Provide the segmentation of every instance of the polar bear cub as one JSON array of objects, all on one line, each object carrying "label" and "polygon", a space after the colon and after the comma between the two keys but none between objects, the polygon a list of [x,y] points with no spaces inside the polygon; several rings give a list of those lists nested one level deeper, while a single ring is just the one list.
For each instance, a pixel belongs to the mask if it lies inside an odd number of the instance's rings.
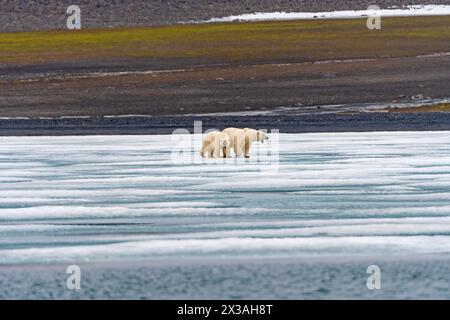
[{"label": "polar bear cub", "polygon": [[267,135],[263,131],[247,128],[242,129],[234,128],[227,128],[222,131],[230,136],[231,142],[230,147],[225,151],[228,151],[226,155],[227,158],[230,157],[230,151],[232,147],[236,157],[239,157],[243,154],[245,158],[249,158],[250,150],[252,143],[257,142],[263,142],[268,139]]},{"label": "polar bear cub", "polygon": [[203,139],[202,143],[202,147],[200,151],[200,155],[204,158],[205,154],[212,158],[217,158],[221,156],[221,150],[222,152],[222,156],[225,158],[231,143],[231,140],[228,134],[223,132],[217,131],[213,131],[208,133],[207,133]]}]

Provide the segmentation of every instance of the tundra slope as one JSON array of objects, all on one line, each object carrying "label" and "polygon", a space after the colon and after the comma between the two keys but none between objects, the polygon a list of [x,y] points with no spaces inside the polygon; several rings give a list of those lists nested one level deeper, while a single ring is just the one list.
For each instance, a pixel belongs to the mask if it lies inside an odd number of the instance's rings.
[{"label": "tundra slope", "polygon": [[[34,119],[45,117],[94,117],[136,115],[157,116],[209,114],[237,112],[267,112],[282,108],[301,108],[306,112],[319,106],[402,101],[417,97],[436,99],[448,98],[450,78],[450,17],[384,18],[382,31],[368,31],[363,20],[298,21],[178,26],[72,32],[43,32],[19,34],[0,34],[0,43],[4,48],[0,53],[0,117],[29,117]],[[345,107],[334,112],[346,111]]]}]

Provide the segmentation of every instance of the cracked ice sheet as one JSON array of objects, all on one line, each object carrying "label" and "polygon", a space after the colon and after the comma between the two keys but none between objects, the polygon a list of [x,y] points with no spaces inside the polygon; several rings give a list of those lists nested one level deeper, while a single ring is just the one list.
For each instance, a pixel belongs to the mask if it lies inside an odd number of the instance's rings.
[{"label": "cracked ice sheet", "polygon": [[[331,256],[448,254],[450,250],[450,132],[374,132],[359,133],[280,134],[279,139],[279,163],[276,171],[270,166],[273,157],[266,152],[271,144],[254,145],[250,159],[200,159],[198,152],[200,135],[180,136],[185,143],[168,135],[152,136],[16,137],[0,137],[0,263],[45,263],[75,261],[216,257]],[[195,161],[184,163],[181,158]]]}]

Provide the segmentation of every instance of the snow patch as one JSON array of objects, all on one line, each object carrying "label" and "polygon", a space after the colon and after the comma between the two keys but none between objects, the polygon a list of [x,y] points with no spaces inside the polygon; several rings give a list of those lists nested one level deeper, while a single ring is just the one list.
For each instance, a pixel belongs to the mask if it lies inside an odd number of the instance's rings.
[{"label": "snow patch", "polygon": [[409,16],[433,16],[450,15],[450,5],[414,5],[410,6],[406,6],[403,8],[394,8],[375,10],[352,10],[323,12],[260,12],[249,14],[236,15],[218,18],[212,18],[201,22],[205,23],[253,21],[280,20],[298,20],[321,19],[337,19],[366,18],[369,16],[394,17]]}]

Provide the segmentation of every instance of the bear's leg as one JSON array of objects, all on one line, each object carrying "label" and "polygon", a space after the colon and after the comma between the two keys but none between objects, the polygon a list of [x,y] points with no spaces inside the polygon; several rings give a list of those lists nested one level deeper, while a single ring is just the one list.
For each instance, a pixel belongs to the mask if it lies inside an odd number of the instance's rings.
[{"label": "bear's leg", "polygon": [[219,143],[215,143],[212,147],[211,156],[212,158],[216,158],[220,157],[220,148],[218,144]]},{"label": "bear's leg", "polygon": [[250,148],[251,145],[250,140],[248,136],[245,137],[244,152],[244,156],[245,158],[249,158]]},{"label": "bear's leg", "polygon": [[216,158],[220,158],[221,156],[221,149],[223,149],[219,146],[217,146],[214,150],[214,157]]},{"label": "bear's leg", "polygon": [[201,151],[200,149],[200,154],[202,158],[205,158],[205,153],[209,152],[207,150],[209,143],[210,142],[204,141],[203,140]]},{"label": "bear's leg", "polygon": [[225,148],[225,158],[230,158],[231,148],[230,146],[229,146]]},{"label": "bear's leg", "polygon": [[241,157],[242,153],[242,146],[237,146],[235,151],[236,155],[236,159],[237,158]]},{"label": "bear's leg", "polygon": [[238,147],[239,149],[238,143],[236,135],[233,140],[233,149],[236,159],[238,156]]}]

